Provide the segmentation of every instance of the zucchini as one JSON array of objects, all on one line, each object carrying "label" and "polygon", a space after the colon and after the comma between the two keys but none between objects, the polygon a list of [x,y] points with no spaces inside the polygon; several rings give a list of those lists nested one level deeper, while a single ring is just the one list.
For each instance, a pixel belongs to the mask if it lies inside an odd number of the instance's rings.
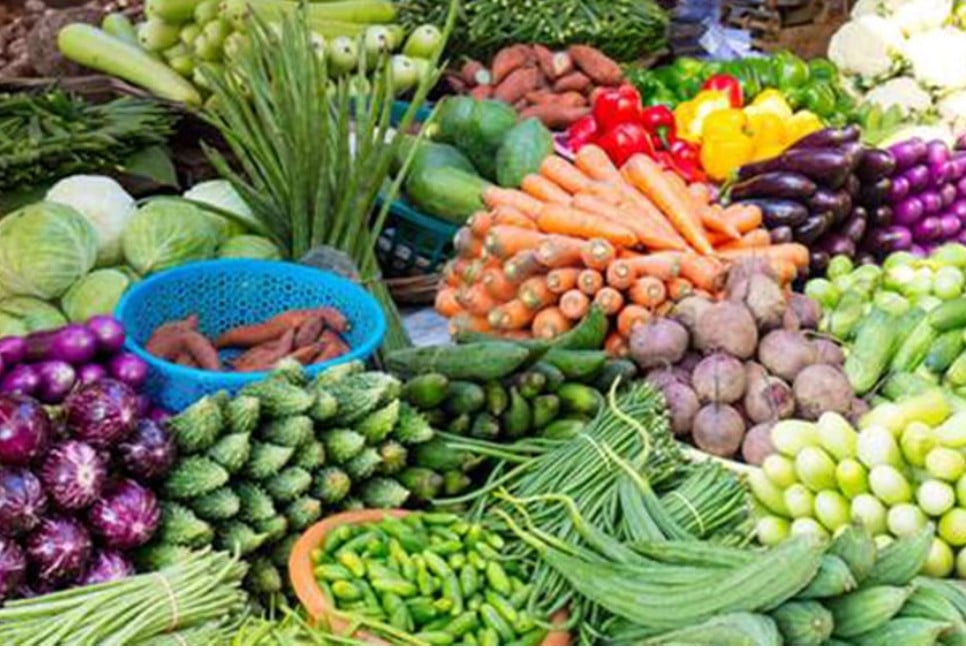
[{"label": "zucchini", "polygon": [[592,306],[585,317],[571,330],[557,337],[552,344],[555,348],[575,350],[599,350],[603,348],[608,329],[608,318],[598,306]]},{"label": "zucchini", "polygon": [[572,350],[553,347],[541,358],[546,362],[556,367],[570,380],[579,379],[586,379],[592,376],[602,368],[608,357],[605,351]]},{"label": "zucchini", "polygon": [[786,645],[803,646],[815,646],[820,645],[831,636],[833,628],[833,620],[832,615],[826,608],[816,601],[791,601],[782,605],[770,613],[777,625]]},{"label": "zucchini", "polygon": [[870,646],[928,646],[937,645],[940,635],[952,628],[947,622],[924,618],[909,617],[893,619],[858,636],[852,637],[857,645]]},{"label": "zucchini", "polygon": [[522,365],[529,356],[528,350],[520,345],[509,342],[480,342],[456,346],[452,345],[410,348],[393,351],[386,355],[387,368],[392,372],[408,375],[417,375],[429,372],[438,372],[452,379],[482,381],[497,379],[509,375]]},{"label": "zucchini", "polygon": [[403,398],[416,407],[423,409],[432,409],[438,406],[446,399],[449,380],[444,374],[432,372],[413,377],[403,385],[401,394]]},{"label": "zucchini", "polygon": [[909,336],[904,339],[898,348],[890,366],[891,372],[901,372],[914,371],[923,362],[931,347],[938,337],[940,332],[930,324],[928,318],[923,318],[913,329]]},{"label": "zucchini", "polygon": [[546,379],[545,389],[552,393],[557,391],[562,384],[566,381],[566,377],[560,369],[553,365],[544,361],[538,361],[530,367],[530,370],[538,372],[544,375]]},{"label": "zucchini", "polygon": [[962,332],[956,329],[941,334],[931,345],[923,364],[931,371],[941,374],[949,368],[963,350],[964,344]]},{"label": "zucchini", "polygon": [[869,587],[841,596],[829,599],[825,603],[834,618],[835,633],[839,636],[851,638],[870,632],[893,618],[903,606],[914,590],[914,587],[882,586]]},{"label": "zucchini", "polygon": [[966,297],[961,297],[943,303],[930,311],[927,319],[932,326],[939,332],[945,332],[966,327]]},{"label": "zucchini", "polygon": [[556,394],[561,399],[561,409],[567,413],[594,416],[603,404],[603,396],[596,390],[588,386],[573,382],[562,385]]},{"label": "zucchini", "polygon": [[487,401],[484,389],[474,382],[464,381],[451,381],[448,387],[444,408],[453,415],[472,414],[482,409]]}]

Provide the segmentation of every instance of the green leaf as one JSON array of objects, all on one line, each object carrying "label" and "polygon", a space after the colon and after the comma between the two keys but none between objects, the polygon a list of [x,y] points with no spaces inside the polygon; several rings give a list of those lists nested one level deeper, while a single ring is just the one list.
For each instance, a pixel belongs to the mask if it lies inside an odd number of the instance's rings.
[{"label": "green leaf", "polygon": [[175,188],[179,187],[176,169],[166,148],[159,146],[151,146],[135,153],[122,165],[122,170],[127,174],[147,179],[160,185]]}]

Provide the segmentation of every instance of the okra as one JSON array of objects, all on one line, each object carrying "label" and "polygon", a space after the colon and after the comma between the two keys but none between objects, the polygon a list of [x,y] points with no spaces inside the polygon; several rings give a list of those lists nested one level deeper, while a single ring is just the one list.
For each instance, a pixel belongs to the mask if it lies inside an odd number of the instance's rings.
[{"label": "okra", "polygon": [[514,636],[512,628],[493,606],[487,603],[483,603],[480,608],[480,614],[484,625],[498,634],[500,641],[505,642],[509,642]]},{"label": "okra", "polygon": [[488,584],[494,590],[500,594],[507,596],[511,595],[511,588],[509,578],[500,563],[494,560],[490,560],[487,564],[485,573]]},{"label": "okra", "polygon": [[504,619],[508,624],[512,625],[516,623],[518,619],[518,614],[516,610],[510,602],[498,593],[492,590],[488,590],[484,595],[486,602],[494,608]]}]

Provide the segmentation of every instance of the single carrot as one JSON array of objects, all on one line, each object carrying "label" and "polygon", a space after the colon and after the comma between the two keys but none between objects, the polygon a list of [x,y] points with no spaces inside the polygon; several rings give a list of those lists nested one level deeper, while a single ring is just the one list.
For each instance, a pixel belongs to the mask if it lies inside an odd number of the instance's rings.
[{"label": "single carrot", "polygon": [[556,203],[566,205],[570,203],[571,199],[571,195],[557,184],[542,175],[536,174],[529,174],[522,179],[521,188],[527,195],[544,203]]},{"label": "single carrot", "polygon": [[516,297],[517,288],[507,277],[501,267],[484,269],[480,282],[490,296],[497,301],[504,302]]},{"label": "single carrot", "polygon": [[550,235],[545,237],[536,250],[536,256],[539,262],[549,268],[556,268],[577,265],[581,262],[582,250],[586,242],[579,238],[561,235]]},{"label": "single carrot", "polygon": [[576,321],[584,317],[588,311],[590,306],[590,301],[589,297],[578,289],[572,289],[562,294],[559,303],[559,307],[564,316],[571,320]]},{"label": "single carrot", "polygon": [[482,195],[483,201],[488,208],[493,209],[502,205],[510,206],[530,216],[535,218],[542,206],[542,202],[517,189],[510,189],[494,186],[490,186],[485,189]]},{"label": "single carrot", "polygon": [[571,194],[575,194],[585,190],[592,181],[580,170],[562,157],[553,154],[544,159],[540,166],[539,171],[541,175]]},{"label": "single carrot", "polygon": [[605,270],[616,255],[615,249],[611,243],[605,239],[595,238],[586,242],[583,246],[581,252],[581,259],[588,268],[599,270]]},{"label": "single carrot", "polygon": [[572,326],[571,322],[566,318],[558,307],[550,306],[538,312],[534,317],[531,330],[535,338],[552,339],[568,331]]},{"label": "single carrot", "polygon": [[649,310],[643,306],[632,303],[624,306],[617,317],[617,330],[623,337],[629,337],[634,327],[647,321],[651,318],[651,314]]},{"label": "single carrot", "polygon": [[467,284],[472,284],[479,280],[482,275],[482,273],[485,269],[486,263],[483,259],[474,259],[465,266],[462,276],[463,282]]},{"label": "single carrot", "polygon": [[524,250],[514,255],[503,264],[503,270],[508,280],[512,283],[518,285],[533,275],[544,272],[547,269],[538,261],[535,250]]},{"label": "single carrot", "polygon": [[712,293],[717,292],[724,284],[726,277],[726,267],[717,259],[690,253],[661,252],[650,255],[677,263],[680,276],[690,281],[696,288],[700,288]]},{"label": "single carrot", "polygon": [[676,277],[666,281],[667,292],[670,299],[674,301],[679,301],[694,293],[694,286],[690,281],[682,277]]},{"label": "single carrot", "polygon": [[518,299],[514,299],[490,311],[488,318],[489,324],[494,328],[502,331],[513,330],[518,330],[523,328],[530,324],[534,315],[534,311],[528,308],[523,302]]},{"label": "single carrot", "polygon": [[608,316],[617,314],[624,305],[624,298],[621,292],[610,286],[604,286],[598,291],[594,297],[593,303],[601,309]]},{"label": "single carrot", "polygon": [[[635,234],[638,242],[655,249],[679,248],[685,242],[671,230],[670,225],[665,228],[655,227],[635,208],[628,209],[620,204],[614,205],[592,194],[582,193],[574,198],[573,207],[605,218],[628,228]],[[619,196],[619,192],[615,190],[611,196]],[[670,230],[672,235],[667,235]]]},{"label": "single carrot", "polygon": [[520,287],[518,293],[518,299],[522,302],[529,308],[534,311],[539,310],[553,303],[556,299],[555,294],[549,290],[546,276],[535,276],[526,280]]},{"label": "single carrot", "polygon": [[541,211],[537,221],[541,230],[550,233],[563,234],[585,239],[597,237],[603,238],[618,246],[627,247],[634,245],[637,241],[637,237],[632,230],[623,225],[614,222],[604,217],[584,211],[555,204],[547,204]]},{"label": "single carrot", "polygon": [[798,277],[800,268],[790,261],[779,259],[773,259],[770,264],[771,267],[780,283],[783,285],[790,283]]},{"label": "single carrot", "polygon": [[639,189],[657,205],[682,236],[696,249],[703,254],[709,254],[713,251],[699,217],[694,213],[693,204],[689,196],[672,182],[655,161],[642,154],[636,154],[624,166],[622,172],[627,180]]},{"label": "single carrot", "polygon": [[537,227],[533,219],[522,212],[512,207],[506,206],[501,206],[496,208],[492,212],[492,225],[510,225],[526,229],[536,230]]},{"label": "single carrot", "polygon": [[697,201],[701,204],[706,205],[712,203],[712,195],[711,186],[702,182],[695,182],[687,186],[688,193]]},{"label": "single carrot", "polygon": [[450,319],[449,328],[452,335],[467,331],[484,332],[488,332],[493,330],[486,317],[475,316],[469,313],[461,312]]},{"label": "single carrot", "polygon": [[610,182],[593,182],[586,191],[578,193],[575,197],[575,201],[578,196],[592,197],[602,201],[612,206],[620,206],[622,198],[622,193],[620,187],[614,183]]},{"label": "single carrot", "polygon": [[620,208],[627,211],[646,228],[646,236],[642,235],[639,230],[634,230],[639,234],[640,242],[651,249],[658,250],[670,249],[685,251],[691,249],[687,242],[674,227],[656,205],[647,196],[625,181],[619,186],[622,199]]},{"label": "single carrot", "polygon": [[798,243],[785,243],[759,248],[753,248],[719,251],[717,255],[722,258],[732,260],[738,260],[751,257],[761,257],[772,261],[776,260],[789,261],[799,268],[807,267],[809,262],[809,252],[807,247]]},{"label": "single carrot", "polygon": [[655,316],[660,317],[664,317],[670,314],[676,303],[672,301],[666,301],[654,309]]},{"label": "single carrot", "polygon": [[604,285],[604,280],[602,275],[599,271],[591,269],[584,269],[578,274],[577,285],[578,289],[588,296],[594,296]]},{"label": "single carrot", "polygon": [[762,226],[763,219],[762,212],[759,206],[745,203],[735,203],[725,208],[722,213],[722,218],[729,222],[741,233],[746,233]]},{"label": "single carrot", "polygon": [[628,340],[617,331],[613,331],[608,336],[605,341],[604,349],[611,357],[618,358],[627,357],[630,351]]},{"label": "single carrot", "polygon": [[624,256],[620,260],[626,262],[632,271],[634,277],[647,276],[652,276],[665,281],[680,275],[680,268],[679,255],[672,253],[654,253],[652,254],[636,254]]},{"label": "single carrot", "polygon": [[717,251],[753,248],[762,248],[771,245],[771,239],[768,230],[761,228],[750,230],[739,239],[716,247]]},{"label": "single carrot", "polygon": [[464,258],[475,258],[479,257],[483,249],[483,240],[474,236],[468,227],[462,227],[455,233],[453,242],[454,248],[457,255]]},{"label": "single carrot", "polygon": [[636,274],[631,266],[626,259],[616,259],[608,265],[605,274],[605,278],[607,285],[620,290],[627,290],[636,278]]},{"label": "single carrot", "polygon": [[603,149],[595,145],[587,145],[580,148],[575,157],[575,164],[577,168],[593,180],[605,182],[621,182],[620,172]]},{"label": "single carrot", "polygon": [[484,238],[492,225],[494,219],[493,212],[487,211],[478,211],[471,215],[466,224],[472,234],[480,239]]},{"label": "single carrot", "polygon": [[456,299],[462,308],[472,315],[481,316],[486,316],[499,302],[492,297],[486,290],[482,283],[477,283],[460,288],[457,292]]},{"label": "single carrot", "polygon": [[506,259],[521,251],[536,249],[544,237],[541,232],[507,225],[500,225],[492,227],[485,239],[485,249],[494,256],[501,259]]},{"label": "single carrot", "polygon": [[436,295],[434,304],[436,311],[445,317],[453,317],[463,309],[456,298],[457,289],[449,287],[441,287],[438,291]]},{"label": "single carrot", "polygon": [[633,303],[644,307],[653,308],[667,300],[667,291],[664,282],[654,277],[645,276],[637,279],[628,291],[628,296]]},{"label": "single carrot", "polygon": [[735,225],[723,218],[722,209],[719,205],[705,205],[694,203],[699,212],[702,224],[709,232],[713,231],[722,233],[728,236],[732,239],[740,239],[742,234]]},{"label": "single carrot", "polygon": [[548,273],[547,278],[547,285],[551,292],[559,295],[574,288],[577,283],[577,278],[580,272],[580,268],[568,267],[570,268],[557,268]]},{"label": "single carrot", "polygon": [[453,258],[447,261],[444,265],[441,271],[442,280],[445,285],[453,287],[458,287],[462,282],[461,275],[465,265],[469,263],[466,259]]}]

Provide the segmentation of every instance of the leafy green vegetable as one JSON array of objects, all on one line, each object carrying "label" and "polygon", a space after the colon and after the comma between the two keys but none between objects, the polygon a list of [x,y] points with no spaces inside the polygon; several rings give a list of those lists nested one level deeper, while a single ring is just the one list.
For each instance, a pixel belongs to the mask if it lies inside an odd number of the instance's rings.
[{"label": "leafy green vegetable", "polygon": [[97,265],[102,266],[116,264],[121,260],[121,237],[125,227],[136,211],[136,205],[134,200],[116,180],[106,176],[82,175],[73,175],[58,181],[47,193],[46,200],[66,205],[75,209],[89,221],[97,234],[98,246]]},{"label": "leafy green vegetable", "polygon": [[124,232],[122,243],[125,260],[140,274],[145,275],[191,261],[207,259],[213,257],[217,241],[217,234],[212,223],[204,211],[186,201],[161,198],[153,200],[139,209]]},{"label": "leafy green vegetable", "polygon": [[239,235],[230,238],[223,243],[218,251],[218,258],[241,258],[275,260],[281,259],[281,254],[277,246],[270,240],[264,237],[253,235]]},{"label": "leafy green vegetable", "polygon": [[118,302],[123,294],[131,284],[131,278],[119,269],[108,268],[95,271],[83,277],[74,284],[61,299],[61,306],[68,319],[72,322],[83,322],[94,315],[112,313]]},{"label": "leafy green vegetable", "polygon": [[10,297],[0,301],[0,337],[13,336],[22,336],[32,332],[53,329],[63,326],[67,323],[63,313],[54,306],[44,301],[30,297]]}]

